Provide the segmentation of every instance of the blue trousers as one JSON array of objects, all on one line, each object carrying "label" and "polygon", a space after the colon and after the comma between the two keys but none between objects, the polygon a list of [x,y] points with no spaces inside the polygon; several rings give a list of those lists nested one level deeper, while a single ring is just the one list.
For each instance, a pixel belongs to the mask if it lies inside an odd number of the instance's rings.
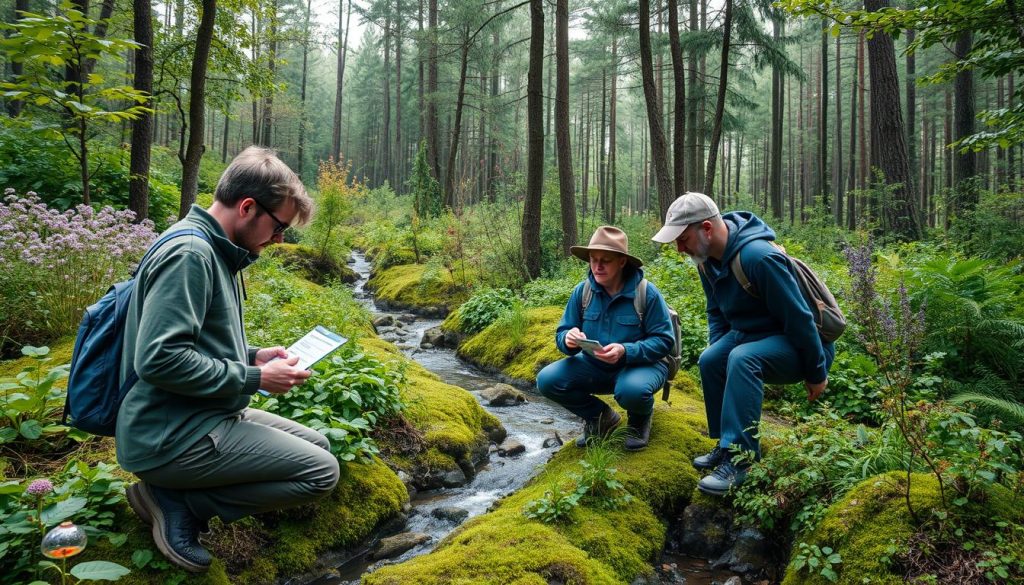
[{"label": "blue trousers", "polygon": [[597,418],[605,408],[605,403],[593,395],[597,394],[612,394],[619,405],[631,415],[643,417],[652,414],[655,393],[664,385],[667,375],[667,366],[661,362],[610,369],[606,369],[592,363],[581,353],[547,365],[537,374],[538,391],[544,396],[563,406],[576,415],[589,420]]},{"label": "blue trousers", "polygon": [[[699,359],[699,364],[710,438],[719,439],[719,446],[726,448],[733,444],[759,454],[759,442],[755,436],[761,416],[764,384],[790,384],[804,381],[798,352],[785,335],[781,334],[744,342],[745,334],[735,331],[731,331],[703,351]],[[834,345],[825,345],[826,366],[830,368],[834,355]]]}]

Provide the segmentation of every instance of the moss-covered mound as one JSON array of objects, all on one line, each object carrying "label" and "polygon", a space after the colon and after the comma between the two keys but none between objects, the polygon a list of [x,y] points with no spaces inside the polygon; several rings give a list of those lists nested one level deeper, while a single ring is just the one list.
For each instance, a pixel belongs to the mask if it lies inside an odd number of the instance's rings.
[{"label": "moss-covered mound", "polygon": [[481,407],[472,394],[461,388],[444,383],[434,374],[415,362],[408,360],[390,343],[368,338],[362,342],[366,351],[385,361],[400,359],[408,381],[403,399],[407,406],[405,414],[410,423],[423,434],[425,448],[423,452],[414,455],[389,457],[389,463],[398,468],[417,475],[466,469],[466,465],[472,463],[473,454],[486,453],[489,445],[488,437],[502,429],[500,421]]},{"label": "moss-covered mound", "polygon": [[447,313],[451,309],[465,302],[469,296],[469,288],[473,281],[472,275],[457,271],[458,283],[448,270],[424,264],[404,264],[377,271],[367,284],[368,288],[375,291],[377,303],[387,307]]},{"label": "moss-covered mound", "polygon": [[[832,568],[838,573],[838,584],[858,584],[862,583],[899,584],[904,582],[903,577],[895,573],[880,559],[891,556],[890,545],[904,545],[915,531],[905,498],[907,475],[902,472],[892,472],[865,480],[852,489],[844,498],[831,506],[816,530],[800,540],[821,547],[828,546],[841,555],[842,562]],[[915,509],[926,514],[940,504],[938,484],[933,475],[913,474],[911,482],[911,500]],[[824,585],[830,582],[816,571],[809,573],[807,568],[796,570],[792,561],[784,577],[783,585],[812,584]]]},{"label": "moss-covered mound", "polygon": [[345,264],[337,261],[328,254],[322,254],[309,247],[296,244],[279,244],[268,248],[266,252],[268,256],[280,258],[285,267],[296,271],[306,279],[319,284],[325,284],[333,280],[349,283],[355,282],[359,275]]},{"label": "moss-covered mound", "polygon": [[710,441],[702,436],[703,406],[690,396],[681,396],[671,404],[660,402],[655,407],[651,446],[637,453],[623,453],[614,465],[617,477],[635,499],[616,511],[584,504],[574,510],[568,520],[549,524],[527,518],[522,512],[530,501],[539,499],[555,484],[571,489],[572,475],[581,472],[579,462],[585,452],[569,443],[552,458],[541,474],[520,491],[502,500],[494,511],[466,523],[443,541],[434,552],[397,565],[387,566],[363,578],[367,585],[410,583],[543,584],[554,582],[588,584],[629,582],[650,570],[650,563],[662,549],[665,531],[659,517],[681,509],[692,495],[699,477],[689,463],[694,455],[709,448]]},{"label": "moss-covered mound", "polygon": [[554,307],[526,308],[525,313],[527,325],[520,338],[509,334],[509,329],[501,320],[493,323],[479,333],[466,340],[459,348],[457,354],[462,358],[487,369],[498,370],[515,379],[531,382],[535,380],[537,372],[546,365],[565,356],[554,345],[554,333],[562,314],[562,309]]}]

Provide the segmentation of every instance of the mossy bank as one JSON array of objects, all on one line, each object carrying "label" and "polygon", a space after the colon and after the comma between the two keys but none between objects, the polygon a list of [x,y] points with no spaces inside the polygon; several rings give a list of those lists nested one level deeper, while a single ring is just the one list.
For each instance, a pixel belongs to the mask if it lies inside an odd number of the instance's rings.
[{"label": "mossy bank", "polygon": [[459,269],[449,270],[443,267],[430,264],[403,264],[375,271],[366,286],[370,290],[374,291],[376,303],[380,306],[395,310],[408,310],[432,316],[443,316],[467,300],[475,279],[471,272]]}]

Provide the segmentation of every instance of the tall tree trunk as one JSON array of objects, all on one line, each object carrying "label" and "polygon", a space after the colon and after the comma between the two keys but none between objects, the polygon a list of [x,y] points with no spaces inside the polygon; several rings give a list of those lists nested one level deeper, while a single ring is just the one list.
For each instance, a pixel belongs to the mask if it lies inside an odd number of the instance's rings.
[{"label": "tall tree trunk", "polygon": [[[276,68],[278,36],[277,32],[279,0],[272,0],[271,9],[270,26],[268,34],[268,68],[270,82],[274,83],[276,79]],[[261,144],[268,147],[272,145],[274,121],[273,106],[274,90],[272,86],[264,99],[264,105],[262,113],[262,127]]]},{"label": "tall tree trunk", "polygon": [[527,274],[530,279],[539,277],[541,272],[540,254],[541,250],[540,230],[541,220],[541,206],[543,186],[544,142],[543,123],[544,106],[542,93],[544,48],[544,17],[542,0],[530,0],[530,12],[531,32],[529,48],[529,62],[527,87],[528,145],[527,187],[523,210],[522,233],[522,249]]},{"label": "tall tree trunk", "polygon": [[[331,158],[336,161],[340,161],[341,155],[342,108],[343,102],[343,81],[345,61],[345,38],[344,33],[348,27],[344,23],[345,17],[344,0],[339,0],[339,15],[338,24],[336,72],[334,115],[332,130]],[[349,4],[349,16],[351,12],[351,0]]]},{"label": "tall tree trunk", "polygon": [[202,0],[202,13],[197,32],[191,69],[189,109],[189,126],[188,143],[183,165],[182,188],[179,212],[179,218],[184,218],[197,196],[199,167],[203,151],[205,93],[206,73],[213,34],[216,11],[216,0]]},{"label": "tall tree trunk", "polygon": [[230,124],[230,112],[232,104],[229,102],[227,105],[224,117],[223,138],[221,145],[221,162],[226,163],[228,148]]},{"label": "tall tree trunk", "polygon": [[439,166],[440,159],[437,108],[438,76],[438,0],[428,0],[428,50],[426,112],[427,162],[436,179],[440,179],[441,173]]},{"label": "tall tree trunk", "polygon": [[468,26],[463,29],[463,39],[460,56],[460,71],[455,116],[448,156],[448,161],[445,176],[444,200],[445,206],[453,209],[456,208],[455,191],[455,176],[459,173],[455,166],[459,145],[459,139],[461,130],[467,72],[469,47],[471,42]]},{"label": "tall tree trunk", "polygon": [[578,238],[576,225],[575,180],[573,175],[572,150],[570,141],[569,100],[568,11],[568,0],[556,0],[556,92],[555,119],[557,156],[559,179],[559,187],[563,238],[563,253],[568,256],[570,247],[576,245]]},{"label": "tall tree trunk", "polygon": [[[910,195],[919,200],[920,177],[914,176],[918,168],[916,109],[917,109],[916,90],[916,63],[915,54],[908,50],[905,57],[906,73],[906,112],[908,160],[911,171],[907,188]],[[915,29],[907,29],[907,39],[908,48],[914,43],[916,33]]]},{"label": "tall tree trunk", "polygon": [[[702,187],[705,183],[705,168],[704,163],[706,155],[705,142],[707,131],[707,119],[706,114],[708,95],[706,90],[707,70],[707,52],[702,52],[698,61],[698,76],[701,81],[701,89],[697,115],[696,147],[697,155],[701,164],[698,164],[695,170],[696,174],[695,186]],[[699,30],[704,32],[708,31],[707,20],[707,14],[708,0],[700,0],[700,19]]]},{"label": "tall tree trunk", "polygon": [[297,151],[297,173],[301,179],[303,171],[303,164],[305,156],[305,140],[306,112],[305,108],[306,102],[306,93],[308,62],[309,34],[310,28],[309,24],[311,8],[311,0],[307,0],[304,21],[303,36],[301,85],[300,96],[300,108],[299,127]]},{"label": "tall tree trunk", "polygon": [[[849,142],[849,170],[847,184],[851,190],[856,189],[856,156],[857,116],[858,80],[857,71],[860,63],[863,58],[862,47],[858,42],[853,65],[852,80],[850,115],[851,126]],[[856,229],[855,198],[852,193],[847,198],[847,228],[851,230]]]},{"label": "tall tree trunk", "polygon": [[607,201],[607,162],[605,142],[606,137],[607,125],[606,107],[607,103],[607,67],[602,67],[602,76],[601,110],[600,119],[600,135],[598,144],[599,154],[598,160],[599,203],[602,213],[607,217],[608,210]]},{"label": "tall tree trunk", "polygon": [[[689,69],[688,82],[689,88],[686,112],[686,147],[687,151],[686,162],[687,179],[685,187],[687,191],[698,189],[698,167],[704,162],[698,155],[698,120],[699,102],[704,98],[703,79],[698,84],[698,56],[696,50],[691,49],[689,53]],[[698,30],[699,23],[698,0],[690,0],[689,13],[689,29],[691,33]]]},{"label": "tall tree trunk", "polygon": [[[771,116],[771,142],[769,192],[770,207],[773,218],[781,219],[783,215],[782,170],[782,134],[783,112],[782,73],[781,67],[777,64],[772,65]],[[773,38],[777,44],[781,42],[783,17],[779,15],[773,19]]]},{"label": "tall tree trunk", "polygon": [[858,113],[859,171],[859,179],[858,184],[861,194],[858,206],[863,217],[867,218],[866,193],[868,185],[868,166],[869,160],[868,151],[866,105],[866,88],[865,65],[867,58],[865,43],[866,36],[863,30],[858,33],[858,45],[859,57],[857,75],[858,79],[859,105]]},{"label": "tall tree trunk", "polygon": [[821,26],[820,85],[820,101],[818,115],[818,174],[817,195],[822,196],[822,203],[825,209],[829,209],[829,195],[827,170],[828,118],[828,98],[829,92],[828,83],[828,47],[827,43],[829,27],[827,19],[823,18]]},{"label": "tall tree trunk", "polygon": [[671,195],[672,199],[687,188],[685,160],[686,106],[685,72],[679,32],[678,0],[668,0],[669,20],[669,39],[673,73],[674,102],[673,131],[672,135],[673,143],[673,183],[675,191]]},{"label": "tall tree trunk", "polygon": [[651,155],[654,163],[659,205],[659,215],[664,216],[673,199],[673,192],[671,171],[668,165],[668,148],[663,126],[661,105],[654,77],[650,33],[650,0],[639,0],[639,42],[643,91],[646,105],[648,125],[651,139]]},{"label": "tall tree trunk", "polygon": [[716,108],[708,156],[707,168],[704,189],[705,194],[712,197],[719,146],[721,137],[724,114],[729,66],[729,57],[733,10],[733,0],[725,0],[725,14],[724,18],[718,93],[716,101]]},{"label": "tall tree trunk", "polygon": [[390,4],[386,9],[387,14],[383,30],[384,40],[383,52],[384,56],[383,79],[383,99],[382,130],[378,146],[380,155],[381,167],[378,171],[378,182],[391,179],[391,93],[390,80],[392,71],[390,45],[392,36],[391,29]]},{"label": "tall tree trunk", "polygon": [[[978,201],[978,186],[975,179],[977,172],[976,154],[971,148],[964,151],[958,149],[954,156],[955,199],[952,211],[958,215],[973,210]],[[954,81],[954,98],[955,102],[954,115],[955,141],[960,141],[975,133],[974,123],[975,114],[973,70],[968,68],[958,72]],[[971,51],[973,43],[973,33],[968,31],[961,34],[955,44],[955,53],[958,60],[964,60]]]},{"label": "tall tree trunk", "polygon": [[842,131],[841,77],[841,36],[837,35],[835,41],[836,60],[835,65],[835,90],[836,94],[834,141],[833,174],[833,186],[834,190],[833,213],[836,225],[844,225],[842,220],[844,210],[843,205],[844,201]]},{"label": "tall tree trunk", "polygon": [[617,79],[618,49],[617,37],[613,37],[612,41],[611,64],[611,73],[609,97],[609,139],[608,172],[609,212],[608,219],[613,225],[616,221],[618,202],[617,204]]},{"label": "tall tree trunk", "polygon": [[[135,223],[148,219],[149,207],[149,179],[153,126],[153,115],[149,112],[142,112],[131,122],[132,128],[129,185],[129,209],[135,213]],[[147,96],[152,95],[154,70],[153,47],[152,9],[151,0],[133,0],[133,13],[134,41],[139,44],[134,53],[134,75],[133,88]],[[152,101],[148,96],[143,106],[152,107]]]},{"label": "tall tree trunk", "polygon": [[395,48],[395,61],[396,87],[395,122],[394,161],[393,165],[395,168],[392,173],[391,186],[395,193],[401,194],[403,190],[407,157],[403,151],[402,132],[402,87],[401,83],[403,34],[402,27],[403,23],[402,0],[396,0],[396,32],[394,40]]},{"label": "tall tree trunk", "polygon": [[[872,164],[882,170],[892,198],[887,197],[883,211],[886,227],[890,235],[902,240],[917,240],[922,236],[916,208],[916,201],[908,189],[909,167],[900,102],[899,80],[897,75],[893,39],[887,34],[876,31],[868,43],[869,64],[871,80]],[[865,0],[865,8],[870,12],[875,12],[888,6],[888,0]]]},{"label": "tall tree trunk", "polygon": [[[99,16],[93,33],[96,37],[105,38],[108,28],[115,6],[114,0],[103,0]],[[87,79],[94,69],[97,61],[96,57],[91,56],[86,59],[82,65],[82,78]]]},{"label": "tall tree trunk", "polygon": [[[497,126],[497,120],[496,103],[499,90],[500,73],[499,72],[501,51],[494,51],[491,67],[490,101],[488,109],[492,131],[489,142],[488,184],[487,188],[488,200],[492,203],[496,201],[497,193],[498,161],[498,141],[497,132],[493,131]],[[492,34],[492,46],[497,47],[499,38],[496,26]]]}]

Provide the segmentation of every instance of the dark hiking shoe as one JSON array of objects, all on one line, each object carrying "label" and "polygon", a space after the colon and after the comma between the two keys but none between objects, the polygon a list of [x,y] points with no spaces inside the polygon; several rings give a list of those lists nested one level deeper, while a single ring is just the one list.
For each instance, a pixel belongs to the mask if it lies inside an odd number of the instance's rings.
[{"label": "dark hiking shoe", "polygon": [[705,470],[710,470],[716,468],[725,459],[728,454],[728,450],[717,445],[716,445],[711,452],[694,458],[692,463],[695,468]]},{"label": "dark hiking shoe", "polygon": [[202,572],[208,570],[213,556],[198,542],[198,534],[205,523],[194,516],[175,491],[159,488],[140,481],[130,487],[127,493],[130,506],[144,521],[148,518],[152,526],[153,540],[160,552],[174,564],[190,572]]},{"label": "dark hiking shoe", "polygon": [[624,442],[624,449],[631,451],[635,451],[643,449],[648,445],[650,436],[652,420],[652,415],[640,416],[630,414],[628,418],[628,426],[629,432]]},{"label": "dark hiking shoe", "polygon": [[[128,487],[126,493],[127,499],[130,507],[143,522],[148,525],[152,525],[153,521],[152,517],[142,501],[142,482],[140,481]],[[200,536],[208,536],[211,532],[209,525],[209,521],[199,519],[199,532]]]},{"label": "dark hiking shoe", "polygon": [[720,496],[724,495],[733,487],[742,484],[746,477],[749,467],[748,465],[735,465],[730,457],[726,457],[724,461],[716,467],[714,471],[709,475],[702,478],[698,485],[698,489],[705,494],[716,496]]},{"label": "dark hiking shoe", "polygon": [[614,410],[610,407],[606,406],[604,411],[595,419],[589,419],[584,421],[584,432],[576,441],[576,446],[580,448],[585,448],[589,440],[594,436],[607,437],[619,424],[621,420],[621,416]]}]

